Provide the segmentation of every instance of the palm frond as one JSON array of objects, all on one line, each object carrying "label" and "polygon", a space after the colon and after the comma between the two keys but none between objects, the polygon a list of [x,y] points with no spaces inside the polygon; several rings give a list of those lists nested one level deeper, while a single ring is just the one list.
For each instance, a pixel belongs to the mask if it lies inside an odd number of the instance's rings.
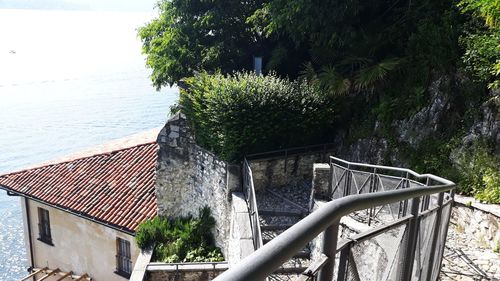
[{"label": "palm frond", "polygon": [[323,67],[318,77],[318,79],[322,88],[329,93],[336,95],[341,95],[346,94],[350,91],[351,84],[350,80],[341,76],[335,69],[335,68],[331,66]]},{"label": "palm frond", "polygon": [[355,88],[359,91],[363,90],[367,90],[374,87],[376,83],[377,83],[386,79],[388,75],[388,73],[397,68],[401,62],[401,60],[397,58],[389,58],[391,59],[386,59],[374,65],[367,67],[361,69],[356,77],[355,82]]},{"label": "palm frond", "polygon": [[301,72],[300,70],[299,77],[299,79],[304,80],[310,83],[312,83],[317,80],[317,75],[315,70],[314,67],[311,62],[307,62],[303,64],[303,68]]},{"label": "palm frond", "polygon": [[342,60],[338,63],[338,66],[354,66],[358,68],[369,64],[372,63],[372,60],[368,58],[362,57],[353,56],[349,56]]}]

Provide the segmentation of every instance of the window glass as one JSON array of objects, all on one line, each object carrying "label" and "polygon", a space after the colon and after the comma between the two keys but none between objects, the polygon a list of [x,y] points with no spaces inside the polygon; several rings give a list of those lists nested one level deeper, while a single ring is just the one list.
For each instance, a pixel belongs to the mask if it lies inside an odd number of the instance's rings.
[{"label": "window glass", "polygon": [[49,214],[48,210],[39,207],[38,210],[38,220],[39,236],[39,240],[52,245],[52,241],[50,225],[50,221]]},{"label": "window glass", "polygon": [[126,277],[129,277],[132,271],[131,253],[130,246],[130,242],[124,239],[118,238],[117,239],[117,273]]}]

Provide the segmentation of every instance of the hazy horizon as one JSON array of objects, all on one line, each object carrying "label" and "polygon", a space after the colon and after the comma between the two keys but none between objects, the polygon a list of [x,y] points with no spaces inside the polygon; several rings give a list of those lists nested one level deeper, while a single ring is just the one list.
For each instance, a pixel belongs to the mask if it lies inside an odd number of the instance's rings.
[{"label": "hazy horizon", "polygon": [[151,12],[158,1],[156,0],[108,0],[104,1],[94,0],[0,0],[0,9],[22,9],[45,10],[59,10],[98,11],[114,11],[121,12],[119,11],[134,12],[134,11],[141,12]]}]

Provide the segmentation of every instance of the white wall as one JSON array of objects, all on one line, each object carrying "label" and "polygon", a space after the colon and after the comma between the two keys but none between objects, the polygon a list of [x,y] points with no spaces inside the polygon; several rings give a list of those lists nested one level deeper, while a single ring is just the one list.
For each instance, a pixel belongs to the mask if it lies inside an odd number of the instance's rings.
[{"label": "white wall", "polygon": [[[126,279],[114,273],[116,266],[116,241],[117,237],[128,240],[131,245],[132,268],[141,250],[135,244],[134,237],[94,222],[34,201],[29,200],[29,210],[35,267],[41,268],[46,267],[50,269],[58,268],[64,272],[73,271],[77,276],[86,273],[95,281],[121,281]],[[38,206],[49,211],[52,240],[54,247],[38,240],[39,235],[38,224]],[[25,232],[25,241],[29,242],[26,220],[24,216]],[[24,214],[25,205],[24,200],[21,200]],[[28,251],[28,261],[30,260],[29,251],[29,245],[27,245]]]}]

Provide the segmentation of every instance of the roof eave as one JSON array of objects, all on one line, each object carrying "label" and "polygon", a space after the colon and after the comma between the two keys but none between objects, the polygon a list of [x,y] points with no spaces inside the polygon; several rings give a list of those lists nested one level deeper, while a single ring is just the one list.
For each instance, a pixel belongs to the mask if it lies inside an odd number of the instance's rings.
[{"label": "roof eave", "polygon": [[86,216],[84,213],[80,213],[67,208],[62,207],[58,205],[50,203],[29,195],[16,191],[9,187],[4,185],[0,184],[0,188],[6,191],[11,196],[21,196],[37,202],[57,209],[71,214],[84,219],[89,220],[96,223],[113,229],[130,235],[135,237],[135,231],[131,230],[127,228],[118,226],[95,218],[90,216]]}]

